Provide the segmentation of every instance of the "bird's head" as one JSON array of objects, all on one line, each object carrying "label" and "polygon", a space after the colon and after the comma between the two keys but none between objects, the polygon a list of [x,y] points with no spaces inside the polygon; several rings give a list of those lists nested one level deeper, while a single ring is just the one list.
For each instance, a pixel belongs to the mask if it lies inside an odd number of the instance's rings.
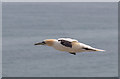
[{"label": "bird's head", "polygon": [[43,45],[52,46],[56,40],[57,39],[47,39],[45,40],[41,41],[43,42],[36,43],[33,45]]}]

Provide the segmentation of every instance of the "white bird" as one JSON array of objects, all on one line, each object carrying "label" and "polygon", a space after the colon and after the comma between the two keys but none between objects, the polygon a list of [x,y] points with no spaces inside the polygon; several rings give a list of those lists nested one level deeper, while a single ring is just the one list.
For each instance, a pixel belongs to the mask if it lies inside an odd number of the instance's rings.
[{"label": "white bird", "polygon": [[86,52],[99,51],[104,51],[106,50],[97,49],[85,44],[81,43],[74,39],[68,38],[60,38],[58,39],[47,39],[43,40],[43,42],[36,43],[35,45],[45,45],[50,46],[56,49],[56,50],[70,52],[68,53],[76,55],[76,53],[81,52]]}]

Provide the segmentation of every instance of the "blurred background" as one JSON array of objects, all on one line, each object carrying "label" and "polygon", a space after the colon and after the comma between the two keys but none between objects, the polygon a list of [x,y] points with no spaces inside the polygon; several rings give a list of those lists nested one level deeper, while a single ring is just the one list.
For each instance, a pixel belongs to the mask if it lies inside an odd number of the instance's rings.
[{"label": "blurred background", "polygon": [[[59,77],[114,77],[118,76],[118,15],[118,7],[117,2],[82,2],[47,2],[37,2],[39,3],[33,2],[22,2],[20,3],[14,2],[7,3],[9,2],[4,2],[2,5],[3,12],[2,19],[3,26],[2,29],[3,44],[2,45],[3,49],[2,51],[3,73],[3,77]],[[34,46],[34,43],[39,42],[40,42],[45,39],[47,39],[52,38],[57,39],[63,37],[68,37],[76,39],[80,42],[90,45],[90,46],[106,50],[106,52],[87,52],[79,53],[75,56],[70,54],[66,52],[61,52],[53,49],[53,48],[45,46]]]}]

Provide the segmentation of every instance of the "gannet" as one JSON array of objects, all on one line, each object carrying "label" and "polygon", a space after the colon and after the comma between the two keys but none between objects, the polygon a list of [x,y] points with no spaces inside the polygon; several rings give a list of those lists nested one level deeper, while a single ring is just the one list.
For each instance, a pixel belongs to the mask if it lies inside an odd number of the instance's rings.
[{"label": "gannet", "polygon": [[81,43],[74,39],[68,38],[61,38],[57,39],[46,39],[41,42],[33,44],[36,45],[45,45],[50,46],[56,49],[56,50],[68,52],[71,54],[76,55],[76,53],[82,52],[86,52],[99,51],[106,51],[104,50],[103,50],[91,47],[91,46]]}]

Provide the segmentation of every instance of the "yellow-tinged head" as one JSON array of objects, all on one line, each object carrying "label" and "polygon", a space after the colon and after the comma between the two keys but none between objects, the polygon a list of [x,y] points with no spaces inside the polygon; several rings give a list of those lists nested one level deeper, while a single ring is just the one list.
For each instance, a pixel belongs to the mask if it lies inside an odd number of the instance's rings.
[{"label": "yellow-tinged head", "polygon": [[42,42],[34,44],[35,45],[43,45],[52,46],[56,40],[57,39],[47,39]]}]

